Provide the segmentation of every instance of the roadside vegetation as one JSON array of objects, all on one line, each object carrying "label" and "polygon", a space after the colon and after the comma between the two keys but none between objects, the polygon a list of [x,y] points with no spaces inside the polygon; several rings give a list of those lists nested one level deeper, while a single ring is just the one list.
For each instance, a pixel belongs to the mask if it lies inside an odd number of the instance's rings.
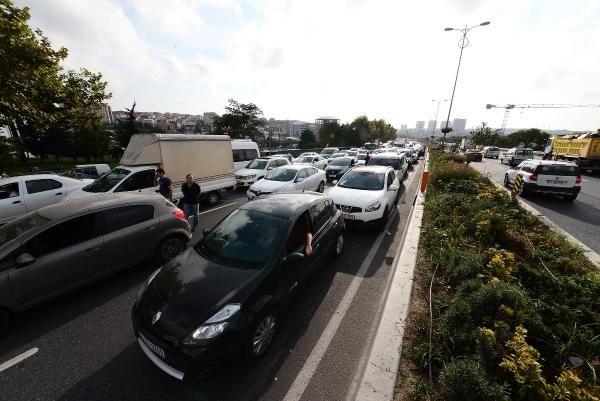
[{"label": "roadside vegetation", "polygon": [[[599,401],[600,396],[600,275],[596,267],[573,245],[541,223],[501,189],[497,188],[485,177],[466,165],[461,158],[433,150],[430,159],[430,176],[420,245],[421,253],[415,281],[407,339],[404,347],[396,398],[400,400],[421,399],[460,401],[483,400],[564,400]],[[431,286],[431,320],[429,297],[430,282]]]}]

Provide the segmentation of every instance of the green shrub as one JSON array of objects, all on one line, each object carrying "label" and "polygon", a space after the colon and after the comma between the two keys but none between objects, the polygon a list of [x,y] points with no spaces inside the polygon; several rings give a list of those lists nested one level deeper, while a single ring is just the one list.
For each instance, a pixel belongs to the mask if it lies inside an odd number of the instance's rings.
[{"label": "green shrub", "polygon": [[472,358],[465,358],[451,361],[444,369],[441,376],[441,381],[446,393],[448,401],[506,401],[509,399],[505,388],[491,381],[478,361]]}]

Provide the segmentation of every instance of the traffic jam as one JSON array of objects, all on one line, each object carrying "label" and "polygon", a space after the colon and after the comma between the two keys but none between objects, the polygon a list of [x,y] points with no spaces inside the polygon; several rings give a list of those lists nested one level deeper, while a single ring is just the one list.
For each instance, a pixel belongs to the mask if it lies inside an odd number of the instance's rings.
[{"label": "traffic jam", "polygon": [[[231,356],[255,363],[268,353],[288,310],[302,296],[302,283],[314,276],[314,272],[344,254],[347,233],[354,231],[371,240],[385,231],[404,192],[404,183],[426,152],[423,144],[403,140],[351,149],[327,148],[294,156],[286,151],[262,157],[257,144],[249,140],[230,140],[228,136],[164,134],[133,135],[118,166],[111,169],[104,165],[78,167],[69,176],[46,173],[0,178],[0,335],[9,340],[24,322],[25,313],[94,283],[145,263],[154,267],[139,284],[135,302],[129,306],[129,318],[137,346],[148,362],[176,380],[200,377]],[[203,228],[204,214],[216,211],[224,213],[212,228]],[[227,203],[234,195],[238,201]]]}]

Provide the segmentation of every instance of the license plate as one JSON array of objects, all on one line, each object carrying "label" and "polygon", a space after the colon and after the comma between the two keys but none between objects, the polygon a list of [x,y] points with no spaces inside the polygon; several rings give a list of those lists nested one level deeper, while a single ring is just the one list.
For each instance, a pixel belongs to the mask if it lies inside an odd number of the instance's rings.
[{"label": "license plate", "polygon": [[355,220],[355,216],[351,214],[345,214],[344,212],[344,219],[349,220]]},{"label": "license plate", "polygon": [[567,182],[568,181],[558,180],[547,180],[547,183],[550,184],[566,184]]},{"label": "license plate", "polygon": [[141,333],[140,334],[140,338],[148,348],[150,348],[153,352],[159,356],[164,359],[165,358],[165,354],[164,349],[156,345],[149,340]]}]

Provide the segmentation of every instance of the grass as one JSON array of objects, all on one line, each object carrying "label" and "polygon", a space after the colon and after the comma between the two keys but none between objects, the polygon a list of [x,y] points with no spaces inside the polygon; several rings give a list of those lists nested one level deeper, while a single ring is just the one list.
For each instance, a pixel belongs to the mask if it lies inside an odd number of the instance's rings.
[{"label": "grass", "polygon": [[[580,250],[525,211],[501,189],[497,189],[489,180],[455,157],[441,152],[432,152],[430,160],[430,181],[426,199],[420,247],[421,251],[411,309],[411,324],[416,324],[405,345],[397,399],[476,400],[569,400],[600,401],[599,379],[600,369],[600,273]],[[429,283],[434,272],[432,303],[433,319],[431,364],[432,382],[429,381]]]},{"label": "grass", "polygon": [[111,157],[105,157],[103,161],[89,161],[84,158],[77,158],[77,162],[73,158],[61,157],[58,162],[56,160],[52,155],[44,160],[37,158],[30,158],[28,161],[24,163],[19,160],[4,160],[0,161],[0,174],[5,173],[10,176],[25,174],[29,173],[31,168],[37,167],[41,171],[52,171],[58,173],[62,173],[70,169],[79,164],[85,164],[104,163],[108,164],[111,168],[119,164],[119,159]]}]

